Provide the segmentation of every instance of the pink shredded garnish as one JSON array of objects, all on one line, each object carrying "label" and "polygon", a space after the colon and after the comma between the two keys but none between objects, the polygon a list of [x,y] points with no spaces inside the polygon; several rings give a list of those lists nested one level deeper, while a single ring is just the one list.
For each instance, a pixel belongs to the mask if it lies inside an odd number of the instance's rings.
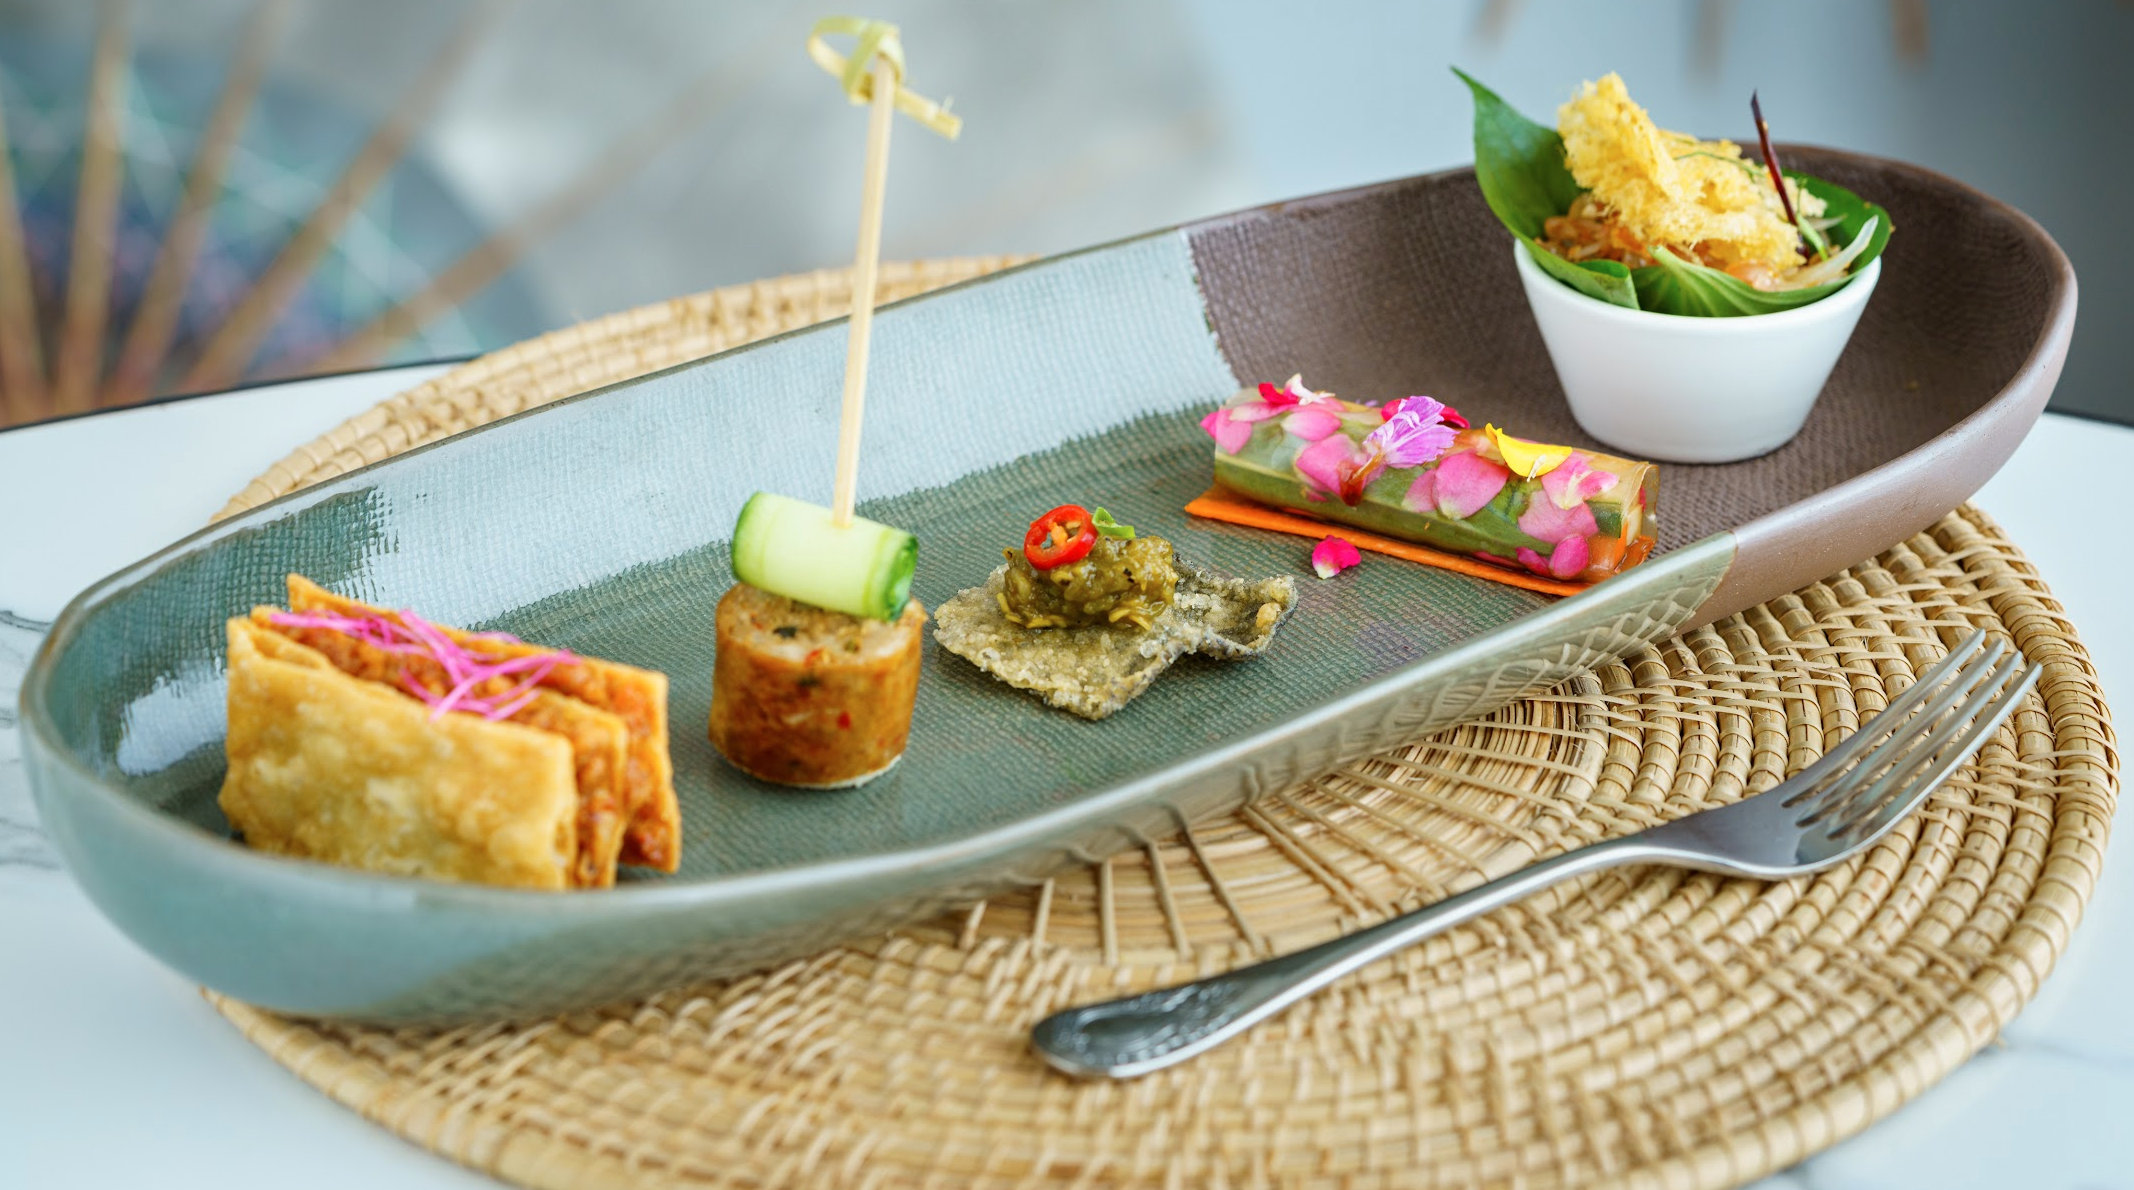
[{"label": "pink shredded garnish", "polygon": [[[428,657],[444,669],[450,688],[441,696],[403,674],[402,687],[430,707],[433,721],[454,710],[477,714],[492,722],[507,719],[534,699],[541,682],[558,666],[577,663],[582,659],[565,650],[550,650],[509,658],[494,658],[469,650],[445,631],[408,610],[400,611],[397,620],[380,614],[354,617],[333,613],[274,612],[268,619],[277,626],[311,628],[335,632],[390,654]],[[468,633],[467,640],[510,645],[526,643],[506,632]],[[477,695],[473,692],[492,680],[515,676],[520,679],[499,694]]]}]

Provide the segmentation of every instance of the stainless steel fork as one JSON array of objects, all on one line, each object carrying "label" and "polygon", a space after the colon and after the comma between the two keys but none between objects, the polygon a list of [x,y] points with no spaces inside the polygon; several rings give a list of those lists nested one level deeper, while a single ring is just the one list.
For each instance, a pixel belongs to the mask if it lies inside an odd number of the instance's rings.
[{"label": "stainless steel fork", "polygon": [[1855,856],[1885,834],[1970,756],[2013,711],[2040,674],[2019,653],[1975,631],[1863,728],[1795,776],[1765,793],[1560,855],[1438,902],[1309,949],[1188,984],[1064,1011],[1040,1021],[1031,1034],[1037,1052],[1055,1068],[1079,1076],[1128,1078],[1150,1073],[1204,1052],[1368,963],[1561,881],[1625,864],[1659,863],[1752,878],[1777,879],[1813,872]]}]

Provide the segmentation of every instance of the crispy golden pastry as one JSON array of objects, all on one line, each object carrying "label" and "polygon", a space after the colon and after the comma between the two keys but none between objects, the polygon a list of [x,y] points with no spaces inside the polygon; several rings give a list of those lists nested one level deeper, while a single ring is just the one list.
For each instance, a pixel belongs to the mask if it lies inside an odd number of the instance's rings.
[{"label": "crispy golden pastry", "polygon": [[432,721],[428,706],[381,683],[362,681],[339,671],[324,655],[244,619],[229,620],[229,769],[219,800],[225,814],[253,848],[386,873],[544,889],[568,888],[577,847],[577,792],[569,740],[544,730],[454,713]]},{"label": "crispy golden pastry", "polygon": [[[681,849],[680,811],[673,783],[667,716],[667,677],[663,674],[596,658],[581,658],[578,664],[556,668],[541,679],[542,687],[621,717],[628,733],[626,764],[620,786],[620,809],[623,823],[620,862],[670,872],[677,870]],[[293,612],[325,612],[350,616],[391,615],[364,603],[329,592],[299,575],[288,577],[289,605]],[[445,627],[441,630],[463,646],[473,640],[485,651],[501,657],[533,655],[543,651],[536,645],[478,641],[476,635]]]},{"label": "crispy golden pastry", "polygon": [[[1643,243],[1702,247],[1721,267],[1754,263],[1777,273],[1800,265],[1799,235],[1759,170],[1745,169],[1742,150],[1730,140],[1708,141],[1658,128],[1647,112],[1630,98],[1620,76],[1612,73],[1586,85],[1559,110],[1559,130],[1565,144],[1566,164],[1579,186],[1589,189],[1593,201],[1612,213]],[[1788,180],[1789,196],[1804,218],[1822,214],[1824,201]]]},{"label": "crispy golden pastry", "polygon": [[666,753],[665,675],[531,645],[500,634],[469,633],[344,599],[292,574],[288,579],[293,611],[265,607],[230,623],[229,770],[220,798],[225,814],[255,848],[382,871],[537,888],[598,888],[614,884],[618,862],[632,862],[631,831],[646,824],[637,851],[672,869],[679,857],[679,823]]}]

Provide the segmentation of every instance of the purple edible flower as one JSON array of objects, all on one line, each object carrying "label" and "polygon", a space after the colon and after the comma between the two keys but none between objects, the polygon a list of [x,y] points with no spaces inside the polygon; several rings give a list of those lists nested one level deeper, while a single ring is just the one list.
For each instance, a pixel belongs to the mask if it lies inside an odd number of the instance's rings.
[{"label": "purple edible flower", "polygon": [[1438,459],[1451,446],[1457,431],[1443,420],[1447,407],[1428,396],[1409,396],[1389,403],[1383,410],[1385,421],[1365,438],[1365,447],[1390,467],[1401,468],[1424,465]]}]

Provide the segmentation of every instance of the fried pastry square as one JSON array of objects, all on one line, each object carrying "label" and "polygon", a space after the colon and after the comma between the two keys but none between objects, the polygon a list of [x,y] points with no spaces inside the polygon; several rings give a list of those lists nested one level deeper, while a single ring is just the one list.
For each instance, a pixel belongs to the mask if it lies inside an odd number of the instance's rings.
[{"label": "fried pastry square", "polygon": [[223,811],[252,848],[386,873],[542,889],[568,888],[577,851],[577,788],[569,739],[517,723],[458,713],[433,719],[424,703],[383,685],[343,674],[323,654],[242,618],[229,621],[229,768],[219,798]]},{"label": "fried pastry square", "polygon": [[[621,827],[620,862],[673,873],[678,867],[681,849],[680,811],[674,786],[669,742],[666,674],[587,656],[578,664],[557,667],[542,678],[542,687],[620,717],[627,731],[626,757],[619,788]],[[297,612],[325,612],[353,616],[392,614],[355,600],[329,592],[299,575],[288,576],[290,608]],[[478,647],[500,657],[529,655],[543,651],[538,645],[485,642]],[[468,644],[476,635],[449,628],[443,630],[460,644]]]}]

